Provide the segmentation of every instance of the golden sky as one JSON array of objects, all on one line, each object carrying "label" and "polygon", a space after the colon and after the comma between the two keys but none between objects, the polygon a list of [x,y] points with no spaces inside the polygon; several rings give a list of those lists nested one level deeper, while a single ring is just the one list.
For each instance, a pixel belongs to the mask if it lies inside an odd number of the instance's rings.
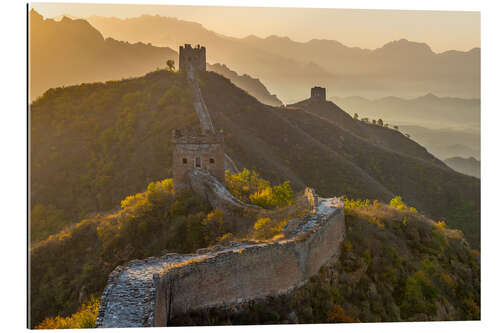
[{"label": "golden sky", "polygon": [[32,3],[31,7],[44,16],[50,18],[65,14],[84,18],[94,15],[125,18],[147,14],[174,17],[185,20],[198,22],[210,30],[230,36],[244,37],[252,34],[263,38],[271,35],[286,36],[297,41],[307,41],[314,38],[336,40],[346,45],[372,49],[380,47],[390,41],[405,38],[412,41],[427,43],[436,53],[452,49],[466,51],[480,46],[480,12],[450,11],[365,10],[347,9],[276,8],[238,7],[148,5],[53,3]]}]

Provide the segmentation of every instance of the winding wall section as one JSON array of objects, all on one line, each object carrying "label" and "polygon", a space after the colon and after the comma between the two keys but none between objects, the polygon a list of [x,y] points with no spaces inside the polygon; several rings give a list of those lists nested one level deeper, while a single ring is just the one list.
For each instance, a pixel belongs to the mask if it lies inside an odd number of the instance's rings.
[{"label": "winding wall section", "polygon": [[345,232],[343,202],[337,198],[317,198],[312,191],[310,203],[314,211],[298,221],[290,220],[291,229],[286,227],[288,238],[279,241],[236,243],[224,248],[200,249],[197,254],[187,255],[169,254],[159,258],[150,258],[143,260],[135,260],[122,267],[117,267],[110,276],[106,289],[103,295],[97,321],[97,327],[124,327],[167,326],[170,317],[186,311],[238,303],[273,295],[286,293],[302,285],[325,264],[337,260]]}]

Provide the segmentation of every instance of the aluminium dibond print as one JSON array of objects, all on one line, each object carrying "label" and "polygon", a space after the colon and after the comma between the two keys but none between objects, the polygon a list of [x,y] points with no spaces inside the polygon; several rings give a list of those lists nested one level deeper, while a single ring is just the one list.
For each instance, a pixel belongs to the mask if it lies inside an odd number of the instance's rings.
[{"label": "aluminium dibond print", "polygon": [[37,329],[390,322],[480,320],[480,12],[308,8],[236,7],[70,3],[32,3],[28,5],[29,201],[28,326]]}]

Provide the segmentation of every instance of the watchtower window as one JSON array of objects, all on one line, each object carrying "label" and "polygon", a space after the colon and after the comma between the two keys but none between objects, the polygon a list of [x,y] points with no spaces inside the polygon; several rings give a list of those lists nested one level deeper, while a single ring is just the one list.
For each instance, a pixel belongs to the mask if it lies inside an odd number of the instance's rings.
[{"label": "watchtower window", "polygon": [[214,164],[214,162],[215,162],[213,158],[210,158],[209,160],[210,164]]},{"label": "watchtower window", "polygon": [[195,167],[200,168],[201,168],[201,159],[200,157],[196,157],[195,162]]},{"label": "watchtower window", "polygon": [[183,164],[187,164],[187,158],[183,158],[182,160]]}]

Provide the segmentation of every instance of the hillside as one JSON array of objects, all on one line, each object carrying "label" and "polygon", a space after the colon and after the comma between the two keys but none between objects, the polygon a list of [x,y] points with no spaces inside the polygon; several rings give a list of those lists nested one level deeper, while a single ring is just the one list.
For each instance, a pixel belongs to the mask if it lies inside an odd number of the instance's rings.
[{"label": "hillside", "polygon": [[431,91],[437,94],[470,98],[479,98],[480,66],[480,48],[475,48],[467,52],[451,51],[440,53],[433,52],[427,44],[409,41],[404,39],[387,43],[379,48],[372,50],[346,46],[336,41],[328,40],[313,40],[303,43],[294,41],[286,37],[270,36],[266,38],[251,36],[244,38],[235,38],[222,35],[204,28],[201,24],[168,17],[145,15],[139,17],[123,19],[93,16],[88,18],[89,22],[106,36],[131,42],[148,42],[158,46],[168,46],[173,48],[186,42],[205,45],[209,51],[206,60],[213,63],[224,63],[235,71],[257,77],[272,91],[287,103],[307,96],[306,92],[309,87],[319,84],[335,91],[342,96],[359,95],[373,97],[381,97],[391,94],[413,96]]},{"label": "hillside", "polygon": [[[441,222],[436,224],[403,203],[395,197],[389,207],[377,202],[345,200],[346,228],[347,234],[338,266],[326,265],[309,283],[287,295],[241,306],[237,314],[217,309],[173,319],[173,324],[267,323],[345,321],[349,319],[367,321],[479,319],[479,252],[470,249],[458,230],[450,230]],[[221,211],[211,211],[207,201],[191,192],[174,193],[171,178],[148,184],[146,191],[126,197],[116,211],[86,219],[30,248],[30,274],[38,278],[31,281],[30,324],[39,328],[66,328],[93,327],[97,313],[93,308],[102,293],[110,272],[117,266],[133,260],[163,255],[168,252],[191,253],[197,249],[215,245],[227,245],[233,241],[258,242],[262,239],[269,239],[281,231],[283,217],[302,215],[305,203],[296,198],[296,204],[275,211],[275,221],[262,226],[262,220],[258,217],[226,215]],[[225,177],[234,196],[249,189],[250,200],[262,185],[269,186],[267,181],[253,174],[247,182],[241,180],[245,173]],[[77,310],[81,310],[69,319],[54,316],[69,316]],[[330,318],[332,311],[340,317]],[[387,309],[382,304],[390,304]],[[295,310],[296,317],[290,315]]]},{"label": "hillside", "polygon": [[[237,174],[226,174],[227,189],[240,200],[260,207],[259,212],[254,212],[232,209],[230,213],[211,207],[207,200],[191,191],[175,191],[171,178],[149,183],[145,191],[121,198],[120,206],[112,212],[100,214],[80,221],[30,247],[30,273],[32,277],[30,288],[30,324],[33,328],[44,321],[40,328],[78,328],[81,323],[75,318],[71,319],[75,326],[67,327],[64,320],[55,316],[68,316],[76,311],[79,305],[100,298],[112,269],[134,259],[142,259],[154,256],[159,257],[168,252],[193,253],[198,249],[217,244],[226,245],[236,239],[251,239],[257,242],[270,238],[279,233],[288,219],[304,214],[309,209],[305,198],[295,196],[288,183],[273,185],[254,172],[244,170]],[[94,328],[96,310],[93,314]]]},{"label": "hillside", "polygon": [[[77,311],[79,304],[102,294],[109,274],[115,267],[131,260],[162,255],[165,251],[190,252],[214,242],[216,236],[220,236],[216,227],[217,217],[209,218],[210,207],[206,201],[190,192],[174,194],[171,178],[162,181],[151,183],[145,192],[122,198],[121,208],[110,214],[105,214],[82,220],[69,228],[30,248],[30,318],[30,326],[35,328],[45,317],[66,316]],[[209,237],[215,233],[214,239]]]},{"label": "hillside", "polygon": [[[215,73],[208,72],[201,75],[201,87],[205,101],[217,126],[223,128],[227,138],[226,149],[236,163],[258,171],[266,178],[279,182],[289,179],[294,186],[302,187],[306,184],[317,189],[322,196],[346,194],[350,197],[388,200],[397,195],[403,196],[409,203],[433,218],[440,219],[445,218],[451,227],[462,229],[475,248],[479,246],[479,217],[480,187],[479,180],[455,172],[398,131],[349,119],[348,115],[330,103],[314,108],[299,108],[302,104],[284,109],[265,106]],[[327,111],[331,107],[331,120],[310,111]]]},{"label": "hillside", "polygon": [[458,157],[452,157],[443,161],[453,169],[464,174],[472,176],[478,178],[480,178],[481,169],[480,165],[480,161],[477,160],[473,157],[466,158]]},{"label": "hillside", "polygon": [[433,156],[428,153],[426,149],[415,142],[406,138],[399,131],[381,126],[375,125],[354,119],[342,109],[334,103],[329,101],[323,102],[316,102],[308,99],[297,103],[288,105],[290,109],[300,109],[317,116],[357,136],[361,139],[378,146],[401,154],[419,158],[442,167],[444,164]]},{"label": "hillside", "polygon": [[411,99],[407,99],[396,97],[388,97],[372,100],[356,96],[342,98],[337,96],[330,99],[345,110],[349,111],[351,115],[358,114],[360,118],[382,119],[391,126],[397,125],[402,132],[410,134],[411,138],[420,144],[426,147],[428,151],[442,160],[455,156],[480,158],[480,99],[467,99],[444,97],[439,97],[431,94]]},{"label": "hillside", "polygon": [[480,320],[480,252],[471,249],[464,241],[459,231],[447,229],[444,225],[436,223],[417,213],[412,213],[406,208],[394,208],[378,202],[354,201],[346,200],[346,237],[338,263],[323,266],[320,273],[303,286],[288,294],[240,304],[236,307],[221,307],[187,313],[173,318],[170,322],[173,326],[198,325],[223,325],[323,323],[471,320]]},{"label": "hillside", "polygon": [[[200,84],[205,101],[217,127],[225,130],[226,150],[240,168],[246,167],[257,171],[272,182],[279,183],[288,180],[295,189],[302,189],[307,185],[316,188],[322,196],[346,194],[350,197],[389,200],[396,195],[402,195],[408,203],[436,219],[445,218],[451,227],[462,229],[474,247],[479,247],[479,180],[455,172],[397,131],[350,120],[343,110],[329,121],[308,111],[297,108],[275,108],[262,104],[225,78],[211,71],[200,75]],[[171,130],[186,125],[196,126],[197,121],[184,74],[158,71],[140,78],[102,84],[83,85],[51,90],[33,104],[31,110],[32,209],[41,203],[45,211],[38,223],[54,224],[49,217],[64,215],[64,220],[57,223],[59,227],[93,214],[115,208],[123,196],[143,190],[145,183],[171,176]]]},{"label": "hillside", "polygon": [[172,147],[169,142],[174,128],[186,126],[198,127],[198,119],[192,106],[191,95],[185,75],[164,71],[158,71],[136,79],[82,85],[49,90],[30,106],[31,142],[31,173],[32,241],[45,238],[37,231],[50,230],[49,234],[57,231],[63,226],[93,214],[114,209],[126,195],[142,191],[148,182],[165,178],[171,175]]},{"label": "hillside", "polygon": [[104,39],[101,33],[94,28],[86,20],[63,17],[60,21],[44,18],[32,9],[29,14],[30,81],[30,102],[50,88],[76,84],[126,78],[143,75],[157,68],[163,68],[168,58],[177,61],[177,53],[166,47],[161,48],[139,42],[132,44],[110,38]]}]

